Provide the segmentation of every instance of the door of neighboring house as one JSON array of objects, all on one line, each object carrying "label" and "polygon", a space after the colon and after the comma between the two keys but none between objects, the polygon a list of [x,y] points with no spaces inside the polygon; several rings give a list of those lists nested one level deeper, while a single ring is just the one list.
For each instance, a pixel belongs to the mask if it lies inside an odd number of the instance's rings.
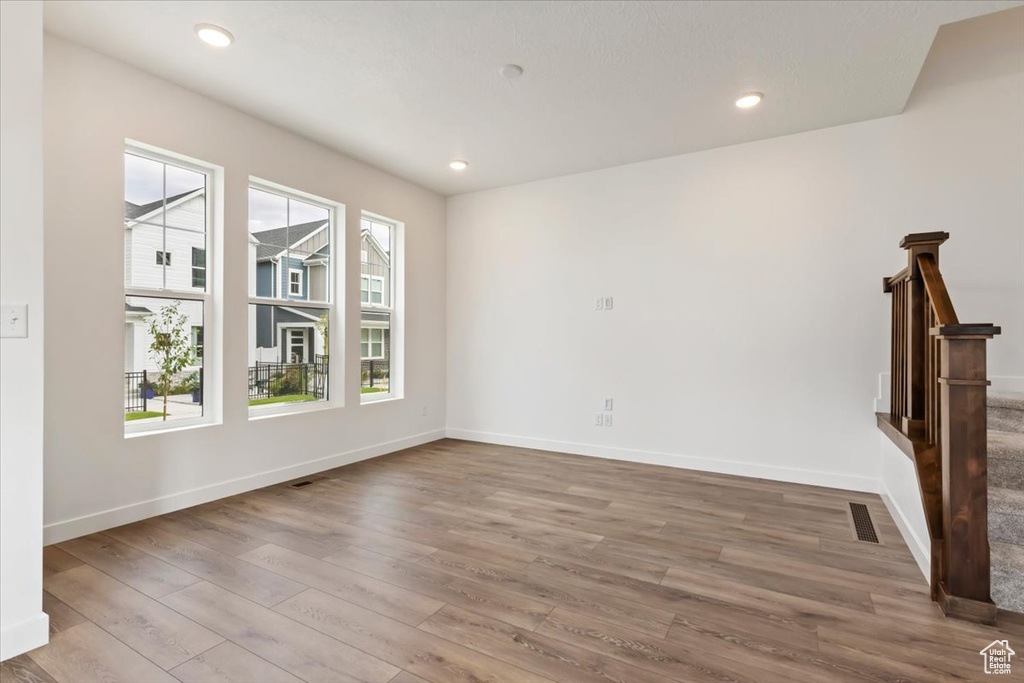
[{"label": "door of neighboring house", "polygon": [[287,362],[296,363],[304,363],[309,362],[310,357],[308,352],[309,344],[309,336],[310,328],[287,328],[284,330],[285,338],[285,347]]}]

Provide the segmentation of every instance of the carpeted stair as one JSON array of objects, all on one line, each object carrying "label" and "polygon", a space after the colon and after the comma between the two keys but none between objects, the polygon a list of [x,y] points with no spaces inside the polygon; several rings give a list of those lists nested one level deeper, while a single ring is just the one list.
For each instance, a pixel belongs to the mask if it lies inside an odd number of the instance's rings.
[{"label": "carpeted stair", "polygon": [[989,532],[991,548],[992,581],[991,590],[993,599],[1000,608],[1024,613],[1024,394],[990,393],[988,399]]}]

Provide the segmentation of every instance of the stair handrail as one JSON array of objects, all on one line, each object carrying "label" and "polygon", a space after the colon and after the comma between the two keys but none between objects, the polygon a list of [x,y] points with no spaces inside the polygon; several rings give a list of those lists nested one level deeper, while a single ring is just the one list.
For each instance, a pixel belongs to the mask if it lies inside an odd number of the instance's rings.
[{"label": "stair handrail", "polygon": [[883,292],[892,293],[890,350],[891,360],[889,414],[878,414],[878,426],[911,458],[915,465],[931,539],[931,594],[947,616],[994,624],[998,612],[990,596],[990,558],[987,511],[988,499],[987,470],[986,343],[1001,331],[992,324],[960,324],[939,266],[939,248],[950,236],[945,232],[907,234],[899,244],[907,253],[907,267],[883,281]]}]

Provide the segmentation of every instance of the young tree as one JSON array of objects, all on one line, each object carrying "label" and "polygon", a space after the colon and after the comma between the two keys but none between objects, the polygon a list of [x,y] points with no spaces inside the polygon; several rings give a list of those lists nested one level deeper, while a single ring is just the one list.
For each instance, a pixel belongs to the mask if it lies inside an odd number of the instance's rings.
[{"label": "young tree", "polygon": [[176,301],[163,307],[156,313],[149,317],[149,331],[152,341],[150,345],[150,353],[159,368],[158,385],[163,396],[163,420],[167,419],[168,396],[171,383],[175,375],[192,365],[194,361],[194,354],[188,330],[188,317],[179,311],[181,301]]}]

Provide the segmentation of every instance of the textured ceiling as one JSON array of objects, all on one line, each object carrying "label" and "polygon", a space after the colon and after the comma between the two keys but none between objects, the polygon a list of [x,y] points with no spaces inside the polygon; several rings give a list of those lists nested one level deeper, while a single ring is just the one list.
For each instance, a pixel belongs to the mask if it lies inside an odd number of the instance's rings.
[{"label": "textured ceiling", "polygon": [[[1023,4],[976,0],[935,2],[245,2],[126,2],[58,1],[45,3],[46,30],[100,51],[447,195],[507,185],[896,114],[902,110],[939,25]],[[207,48],[194,37],[192,25],[202,22],[221,24],[235,35],[235,45],[221,52]],[[760,90],[767,95],[762,106],[746,112],[732,106],[737,94]],[[511,82],[498,74],[505,63],[522,64],[526,74]],[[446,166],[453,157],[469,159],[470,169],[458,175]]]}]

